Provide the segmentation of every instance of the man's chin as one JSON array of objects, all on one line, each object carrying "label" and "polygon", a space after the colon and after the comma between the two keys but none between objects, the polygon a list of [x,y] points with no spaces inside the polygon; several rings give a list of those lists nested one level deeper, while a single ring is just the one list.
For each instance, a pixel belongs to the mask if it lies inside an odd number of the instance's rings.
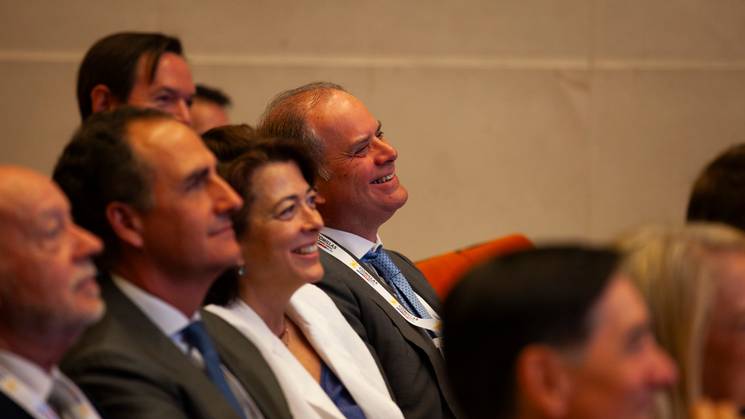
[{"label": "man's chin", "polygon": [[96,302],[89,303],[86,311],[80,315],[80,322],[82,326],[87,327],[99,321],[104,315],[106,311],[106,306],[103,300],[98,299]]},{"label": "man's chin", "polygon": [[394,194],[386,196],[381,202],[383,210],[389,213],[389,217],[393,215],[397,211],[405,205],[408,200],[408,193],[404,190],[400,193]]}]

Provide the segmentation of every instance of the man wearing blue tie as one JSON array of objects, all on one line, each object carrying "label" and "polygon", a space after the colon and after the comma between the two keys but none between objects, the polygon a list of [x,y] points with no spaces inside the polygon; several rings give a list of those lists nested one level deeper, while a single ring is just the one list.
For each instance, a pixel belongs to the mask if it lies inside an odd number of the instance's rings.
[{"label": "man wearing blue tie", "polygon": [[87,331],[63,361],[62,367],[96,403],[106,418],[243,418],[290,418],[289,409],[276,379],[256,347],[225,322],[199,309],[210,286],[221,272],[240,263],[240,251],[233,232],[230,215],[240,207],[242,200],[217,174],[215,158],[191,129],[161,111],[123,107],[110,112],[97,113],[88,118],[66,147],[54,171],[54,177],[71,199],[75,220],[102,236],[107,247],[97,262],[105,273],[101,279],[102,294],[108,309],[104,319]]},{"label": "man wearing blue tie", "polygon": [[453,396],[446,381],[443,359],[440,350],[439,301],[424,277],[406,257],[384,249],[377,230],[407,201],[408,193],[397,177],[395,163],[399,153],[383,134],[381,122],[374,118],[362,102],[339,86],[331,83],[312,83],[281,93],[270,103],[263,116],[258,129],[263,135],[292,138],[302,141],[309,147],[320,168],[318,188],[320,198],[318,206],[326,224],[318,244],[323,250],[321,260],[326,274],[319,285],[332,297],[351,325],[369,346],[389,383],[394,398],[407,418],[439,419],[457,417]]}]

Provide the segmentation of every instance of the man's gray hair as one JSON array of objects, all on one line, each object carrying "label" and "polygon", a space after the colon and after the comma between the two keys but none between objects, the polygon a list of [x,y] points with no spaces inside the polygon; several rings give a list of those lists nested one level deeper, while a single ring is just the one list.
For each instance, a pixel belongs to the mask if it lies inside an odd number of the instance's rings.
[{"label": "man's gray hair", "polygon": [[319,103],[335,91],[348,92],[340,85],[328,82],[313,82],[280,93],[270,102],[261,117],[257,130],[262,136],[294,139],[302,141],[309,151],[318,168],[318,176],[327,181],[331,175],[326,166],[325,155],[325,143],[309,125],[307,119],[308,113]]}]

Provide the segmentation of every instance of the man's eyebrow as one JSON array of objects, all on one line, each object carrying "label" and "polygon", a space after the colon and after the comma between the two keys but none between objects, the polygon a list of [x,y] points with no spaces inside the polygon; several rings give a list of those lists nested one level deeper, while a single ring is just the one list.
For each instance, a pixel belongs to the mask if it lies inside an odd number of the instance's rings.
[{"label": "man's eyebrow", "polygon": [[65,223],[65,213],[61,209],[55,208],[50,208],[42,211],[38,216],[39,222],[35,224],[34,230],[43,234],[54,232],[63,227]]},{"label": "man's eyebrow", "polygon": [[368,142],[370,142],[371,138],[372,137],[368,135],[363,138],[359,139],[352,143],[350,145],[349,149],[353,151],[358,149],[359,147]]},{"label": "man's eyebrow", "polygon": [[369,134],[356,140],[349,145],[348,150],[345,154],[353,154],[363,145],[372,141],[373,139],[382,128],[382,123],[378,119],[378,124],[376,130],[374,134]]},{"label": "man's eyebrow", "polygon": [[155,92],[156,94],[160,94],[164,93],[175,96],[183,96],[189,98],[191,98],[195,95],[192,93],[188,93],[184,95],[177,89],[167,86],[160,86]]},{"label": "man's eyebrow", "polygon": [[644,322],[634,326],[629,332],[627,336],[627,342],[632,343],[637,342],[645,336],[652,333],[652,324],[648,321]]},{"label": "man's eyebrow", "polygon": [[167,86],[160,86],[156,91],[156,93],[167,93],[176,95],[179,92],[175,89]]},{"label": "man's eyebrow", "polygon": [[194,185],[205,179],[209,176],[210,169],[208,167],[204,167],[196,170],[187,176],[187,177],[183,182],[184,185],[188,187],[189,186]]}]

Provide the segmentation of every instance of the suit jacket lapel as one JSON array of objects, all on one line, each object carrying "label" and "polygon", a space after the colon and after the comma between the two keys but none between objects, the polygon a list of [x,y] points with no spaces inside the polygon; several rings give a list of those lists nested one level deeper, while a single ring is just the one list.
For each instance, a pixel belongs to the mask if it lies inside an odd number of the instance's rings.
[{"label": "suit jacket lapel", "polygon": [[[322,254],[334,263],[338,268],[350,271],[350,275],[354,276],[365,285],[359,288],[380,307],[392,321],[404,338],[412,344],[418,347],[427,354],[443,394],[451,408],[455,410],[455,400],[449,387],[442,354],[434,345],[429,336],[426,336],[423,330],[410,324],[382,297],[377,292],[354,273],[348,267],[331,255],[322,252]],[[395,252],[390,252],[393,256],[395,263],[402,271],[414,289],[436,312],[440,313],[440,303],[436,295],[428,289],[425,278],[407,263],[402,263],[403,257]],[[362,264],[370,273],[380,280],[386,283],[375,270],[365,264]],[[347,249],[337,243],[336,244],[354,257]]]},{"label": "suit jacket lapel", "polygon": [[113,320],[121,325],[123,332],[127,334],[126,341],[136,340],[140,346],[136,351],[141,352],[147,363],[154,363],[168,370],[169,376],[176,382],[185,387],[191,387],[190,394],[203,399],[204,405],[200,407],[206,410],[216,417],[239,419],[235,412],[218,389],[208,378],[201,369],[166,336],[156,326],[144,313],[119,290],[110,278],[105,278],[100,281],[108,312]]},{"label": "suit jacket lapel", "polygon": [[[302,306],[291,303],[290,312],[291,317],[301,329],[321,358],[343,383],[359,406],[375,406],[381,394],[365,378],[370,372],[365,365],[360,365],[354,357],[350,355],[350,349],[344,335],[336,332],[338,326],[328,312],[324,305],[317,302],[308,300]],[[325,400],[318,400],[317,406],[322,407],[327,406],[329,398],[323,393]],[[386,381],[381,377],[380,385],[386,388],[384,396],[389,396]],[[374,372],[379,373],[379,368],[371,356],[371,364]],[[358,337],[350,328],[350,332],[357,338]],[[310,291],[301,289],[297,292]],[[316,289],[320,293],[324,293],[320,289]],[[365,351],[364,343],[360,342]],[[307,285],[304,287],[313,287],[313,285]],[[333,412],[339,412],[335,407]],[[328,304],[334,304],[330,300]]]},{"label": "suit jacket lapel", "polygon": [[[422,330],[410,324],[377,292],[347,266],[340,261],[323,251],[322,254],[330,259],[342,269],[350,272],[349,274],[355,276],[362,284],[361,288],[366,295],[380,307],[393,322],[406,339],[429,354],[433,350],[436,356],[440,356],[439,352],[434,346],[429,337],[425,336]],[[362,266],[383,284],[388,286],[387,281],[380,277],[375,270],[366,264],[361,263]],[[347,249],[335,242],[340,248],[359,261],[352,253],[347,251]]]},{"label": "suit jacket lapel", "polygon": [[[414,266],[408,259],[396,252],[390,252],[393,256],[394,262],[402,271],[412,287],[437,313],[441,313],[441,303],[435,292],[428,284],[426,279]],[[440,354],[438,352],[438,358],[433,358],[432,354],[428,352],[444,397],[453,411],[457,411],[457,403],[451,389],[450,389],[444,362]],[[463,416],[459,413],[458,416]]]},{"label": "suit jacket lapel", "polygon": [[435,312],[439,314],[441,311],[441,303],[439,297],[438,297],[421,272],[417,270],[413,264],[405,257],[397,252],[388,250],[394,262],[399,268],[407,279],[409,283],[417,294],[425,300]]},{"label": "suit jacket lapel", "polygon": [[280,386],[272,370],[255,345],[232,326],[220,317],[208,311],[201,310],[202,318],[215,344],[226,367],[233,373],[253,399],[266,418],[291,418],[290,410]]}]

